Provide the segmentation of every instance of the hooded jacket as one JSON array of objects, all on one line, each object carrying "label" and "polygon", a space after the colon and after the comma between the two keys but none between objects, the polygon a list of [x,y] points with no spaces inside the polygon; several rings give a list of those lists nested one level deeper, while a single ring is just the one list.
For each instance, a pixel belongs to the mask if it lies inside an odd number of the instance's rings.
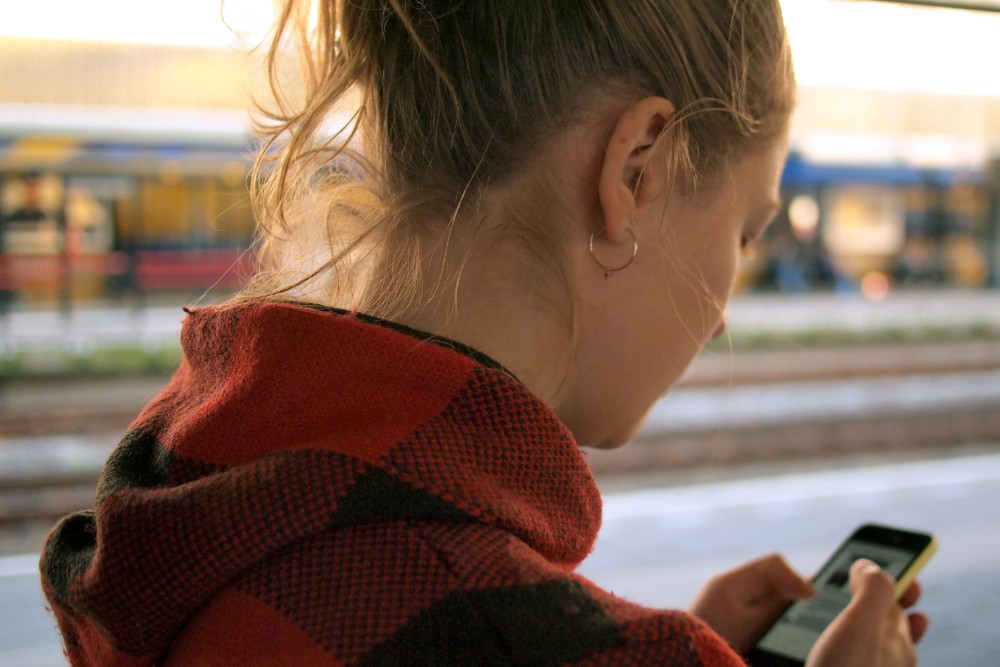
[{"label": "hooded jacket", "polygon": [[252,302],[191,310],[182,328],[183,363],[166,388],[141,413],[105,464],[94,508],[65,518],[49,535],[41,561],[43,584],[74,666],[209,665],[743,665],[722,639],[685,612],[649,610],[613,596],[572,572],[592,548],[600,522],[600,496],[581,452],[562,422],[502,367],[472,349],[357,314],[279,303]]}]

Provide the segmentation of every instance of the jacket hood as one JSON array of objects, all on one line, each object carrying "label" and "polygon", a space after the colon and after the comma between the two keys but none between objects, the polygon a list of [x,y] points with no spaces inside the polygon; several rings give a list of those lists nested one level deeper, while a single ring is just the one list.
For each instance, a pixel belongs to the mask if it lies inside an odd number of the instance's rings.
[{"label": "jacket hood", "polygon": [[483,522],[514,534],[551,562],[571,570],[591,550],[600,524],[600,498],[584,458],[566,427],[543,404],[495,362],[460,345],[360,315],[297,305],[254,302],[190,311],[182,328],[183,363],[166,388],[137,418],[107,462],[100,481],[95,508],[66,518],[50,533],[41,561],[43,584],[74,664],[147,665],[163,653],[193,614],[240,573],[300,540],[337,527],[404,518]]}]

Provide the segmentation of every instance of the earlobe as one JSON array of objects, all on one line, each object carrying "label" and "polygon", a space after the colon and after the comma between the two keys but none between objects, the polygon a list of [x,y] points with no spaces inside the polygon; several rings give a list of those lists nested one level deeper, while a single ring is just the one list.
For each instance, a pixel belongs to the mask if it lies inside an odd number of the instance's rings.
[{"label": "earlobe", "polygon": [[670,100],[660,97],[647,97],[632,104],[622,113],[614,127],[606,149],[599,179],[599,197],[604,219],[604,232],[608,241],[614,244],[624,243],[629,239],[628,229],[640,205],[656,190],[655,173],[651,173],[648,168],[657,142],[675,110]]}]

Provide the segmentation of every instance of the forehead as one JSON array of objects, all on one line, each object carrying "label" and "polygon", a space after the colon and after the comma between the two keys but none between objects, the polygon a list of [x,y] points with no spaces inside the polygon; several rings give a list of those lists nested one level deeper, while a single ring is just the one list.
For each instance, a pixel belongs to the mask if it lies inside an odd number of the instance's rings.
[{"label": "forehead", "polygon": [[778,198],[781,178],[790,143],[789,133],[787,129],[773,138],[761,141],[729,156],[719,168],[713,173],[706,174],[693,194],[695,199],[699,199],[704,202],[714,199],[731,199],[742,191],[759,193],[761,199],[766,198],[770,200]]}]

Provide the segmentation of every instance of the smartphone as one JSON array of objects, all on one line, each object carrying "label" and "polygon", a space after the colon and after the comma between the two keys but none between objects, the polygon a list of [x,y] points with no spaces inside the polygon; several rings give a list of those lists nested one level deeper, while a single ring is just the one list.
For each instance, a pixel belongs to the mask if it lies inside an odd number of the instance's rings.
[{"label": "smartphone", "polygon": [[796,600],[784,611],[758,642],[749,657],[749,664],[755,667],[802,667],[811,648],[825,628],[847,605],[851,598],[848,582],[850,566],[858,559],[865,558],[876,563],[896,580],[896,599],[904,593],[936,550],[936,540],[929,534],[870,524],[860,527],[842,543],[813,579],[817,595],[810,600]]}]

